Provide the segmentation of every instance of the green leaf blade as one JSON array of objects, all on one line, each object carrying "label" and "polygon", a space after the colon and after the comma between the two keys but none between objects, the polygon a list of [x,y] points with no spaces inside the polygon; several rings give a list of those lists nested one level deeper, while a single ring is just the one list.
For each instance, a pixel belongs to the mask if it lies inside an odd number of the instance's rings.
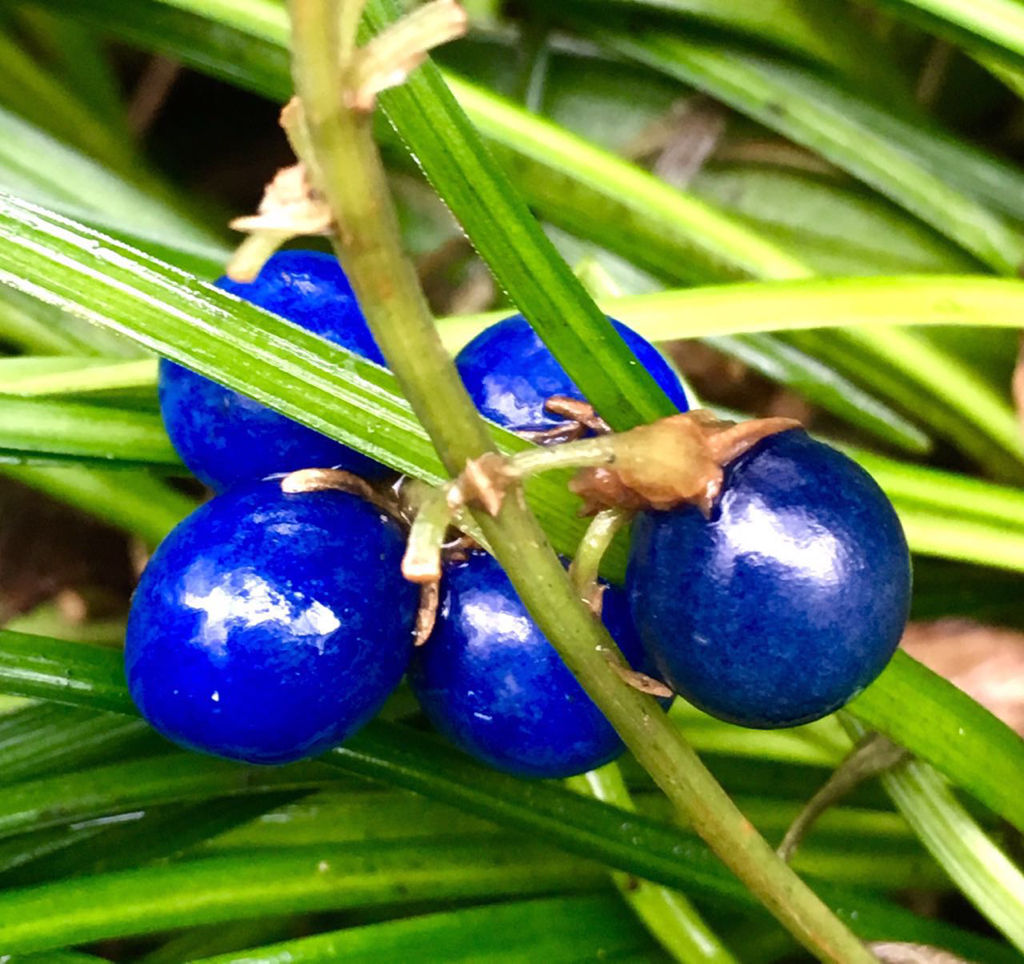
[{"label": "green leaf blade", "polygon": [[984,803],[1019,827],[1024,825],[1024,796],[1021,792],[1021,775],[1024,771],[1024,741],[1007,726],[961,691],[902,652],[898,652],[881,677],[849,705],[849,710],[870,726],[929,762],[960,786],[967,788]]},{"label": "green leaf blade", "polygon": [[43,951],[105,938],[151,933],[164,929],[292,912],[365,907],[405,901],[512,896],[600,889],[605,879],[599,868],[571,858],[552,857],[548,851],[517,841],[502,848],[492,846],[482,852],[474,840],[462,845],[448,840],[439,846],[347,846],[341,849],[314,847],[260,856],[255,862],[249,854],[200,859],[140,870],[124,871],[5,892],[0,898],[0,942],[10,951]]},{"label": "green leaf blade", "polygon": [[587,957],[618,959],[619,954],[649,954],[655,951],[651,942],[616,898],[598,896],[513,902],[472,908],[358,927],[243,952],[200,959],[194,964],[306,964],[342,960],[354,964],[372,964],[387,956],[400,961],[414,959],[420,964],[449,964],[454,961],[522,962],[528,959],[571,964]]},{"label": "green leaf blade", "polygon": [[1024,260],[1024,237],[1001,217],[939,176],[912,148],[916,138],[894,139],[891,123],[872,122],[874,114],[884,117],[884,112],[856,102],[856,97],[794,66],[772,62],[739,50],[648,33],[632,37],[597,29],[592,35],[606,47],[711,93],[739,111],[803,144],[872,186],[956,242],[999,273],[1015,276]]}]

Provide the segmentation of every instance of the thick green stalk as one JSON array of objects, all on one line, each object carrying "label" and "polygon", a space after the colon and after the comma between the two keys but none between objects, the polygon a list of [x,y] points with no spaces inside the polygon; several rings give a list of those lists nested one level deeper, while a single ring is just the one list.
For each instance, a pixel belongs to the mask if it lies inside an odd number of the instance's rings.
[{"label": "thick green stalk", "polygon": [[[687,964],[736,964],[735,959],[703,921],[697,911],[681,892],[634,876],[621,871],[613,871],[611,877],[623,898],[644,923],[651,934],[675,960]],[[603,767],[568,779],[567,784],[572,789],[627,810],[635,810],[634,803],[617,764],[611,763]]]},{"label": "thick green stalk", "polygon": [[[337,248],[379,345],[409,401],[431,437],[449,473],[459,474],[467,461],[493,449],[484,423],[476,412],[439,337],[412,268],[402,252],[398,227],[367,116],[342,107],[341,86],[349,65],[339,65],[341,5],[351,0],[291,0],[294,80],[304,108],[312,157],[303,158],[339,224]],[[479,523],[531,615],[652,777],[724,861],[806,947],[825,960],[867,963],[875,959],[804,883],[783,864],[726,795],[652,699],[625,685],[605,659],[615,644],[577,596],[537,521],[513,494],[495,519],[480,514]]]}]

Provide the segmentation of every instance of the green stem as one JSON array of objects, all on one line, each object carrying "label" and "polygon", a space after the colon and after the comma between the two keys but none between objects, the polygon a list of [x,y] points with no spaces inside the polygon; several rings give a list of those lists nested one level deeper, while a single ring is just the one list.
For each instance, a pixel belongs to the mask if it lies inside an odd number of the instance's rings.
[{"label": "green stem", "polygon": [[453,513],[448,501],[448,486],[431,490],[419,507],[409,533],[402,569],[405,578],[415,582],[437,581],[441,576],[441,556],[445,535],[452,521]]},{"label": "green stem", "polygon": [[518,479],[522,479],[534,474],[561,469],[606,465],[617,459],[612,435],[604,435],[560,444],[555,446],[524,450],[508,458],[507,471]]},{"label": "green stem", "polygon": [[[735,964],[735,960],[684,895],[673,889],[641,879],[622,871],[613,871],[611,877],[622,896],[658,942],[678,961],[688,964],[703,962],[710,964]],[[626,810],[635,811],[635,806],[617,764],[613,763],[565,781],[570,788]]]},{"label": "green stem", "polygon": [[[414,272],[402,250],[398,226],[367,115],[341,109],[339,83],[348,66],[339,64],[341,4],[359,0],[291,0],[293,71],[315,157],[306,162],[339,223],[337,248],[375,337],[408,400],[431,437],[450,475],[459,475],[468,460],[493,450],[484,421],[477,414],[439,337]],[[520,499],[511,496],[496,517],[477,516],[482,529],[532,617],[644,767],[672,801],[723,860],[805,946],[824,960],[871,963],[875,958],[784,863],[742,815],[652,699],[625,685],[603,656],[615,644],[578,597],[542,529]]]},{"label": "green stem", "polygon": [[570,568],[570,578],[580,597],[585,600],[589,600],[594,587],[598,581],[601,562],[616,535],[632,518],[632,513],[618,508],[610,508],[597,513],[591,521],[580,543]]},{"label": "green stem", "polygon": [[804,807],[788,829],[777,850],[782,859],[789,861],[814,824],[826,811],[867,780],[894,766],[908,757],[908,752],[879,734],[870,734],[851,751]]},{"label": "green stem", "polygon": [[359,2],[348,2],[340,4],[338,24],[338,65],[350,64],[356,52],[356,42],[359,23],[365,6],[365,0],[359,0]]}]

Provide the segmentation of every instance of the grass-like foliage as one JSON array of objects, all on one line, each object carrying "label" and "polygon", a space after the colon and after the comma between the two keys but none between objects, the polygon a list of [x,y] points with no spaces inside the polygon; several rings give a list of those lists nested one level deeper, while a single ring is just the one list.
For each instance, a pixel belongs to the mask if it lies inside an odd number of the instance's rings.
[{"label": "grass-like foliage", "polygon": [[[376,721],[318,760],[276,768],[248,767],[172,748],[137,718],[119,657],[128,593],[76,611],[33,590],[31,604],[12,604],[16,570],[55,587],[67,553],[90,554],[44,528],[28,547],[5,493],[31,491],[105,524],[138,561],[196,505],[197,491],[165,434],[156,400],[156,356],[170,357],[412,477],[436,485],[488,443],[511,455],[530,446],[512,433],[439,408],[448,396],[413,328],[382,345],[396,375],[212,286],[238,241],[223,225],[286,162],[273,110],[299,89],[308,108],[318,95],[316,12],[353,8],[352,0],[1,0],[0,7],[0,388],[0,856],[0,953],[18,961],[700,961],[867,960],[860,940],[926,944],[974,961],[1013,962],[1024,952],[1024,875],[1016,864],[1024,822],[1024,742],[1009,724],[903,652],[842,714],[787,731],[743,731],[678,702],[648,748],[629,739],[644,697],[609,698],[607,711],[634,750],[619,766],[562,784],[519,780],[477,765],[427,731],[408,692],[400,689]],[[470,31],[381,95],[370,142],[380,145],[402,236],[437,307],[439,341],[452,353],[498,316],[521,311],[616,431],[666,415],[666,399],[613,333],[606,312],[678,352],[715,352],[708,404],[762,415],[773,404],[798,408],[875,477],[898,510],[915,560],[914,619],[955,618],[1024,629],[1024,419],[1011,393],[1024,307],[1024,16],[1016,0],[575,0],[562,4],[466,0]],[[530,478],[518,519],[484,523],[486,536],[528,602],[559,597],[529,563],[543,533],[558,553],[573,555],[585,527],[563,471]],[[906,750],[905,760],[828,809],[786,869],[769,849],[869,730]],[[337,145],[326,122],[309,139],[347,237],[365,227],[340,174],[377,156]],[[396,0],[367,0],[358,32],[363,43],[400,16]],[[624,577],[625,539],[616,539],[600,564],[612,582]],[[588,639],[568,626],[564,653],[571,665]],[[402,321],[416,306],[380,304],[380,318]],[[582,656],[578,676],[612,693]],[[743,371],[732,397],[715,381]]]}]

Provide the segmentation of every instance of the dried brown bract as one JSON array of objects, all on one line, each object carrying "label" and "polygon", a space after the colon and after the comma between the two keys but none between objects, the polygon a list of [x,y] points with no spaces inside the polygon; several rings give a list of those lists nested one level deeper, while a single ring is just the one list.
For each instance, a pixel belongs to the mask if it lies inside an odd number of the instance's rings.
[{"label": "dried brown bract", "polygon": [[421,584],[419,606],[417,612],[414,634],[414,646],[419,647],[427,642],[433,631],[436,621],[440,597],[440,581],[431,581]]},{"label": "dried brown bract", "polygon": [[662,682],[652,677],[624,666],[616,660],[609,658],[609,664],[616,674],[629,686],[643,693],[659,698],[670,698],[674,696],[673,691]]},{"label": "dried brown bract", "polygon": [[307,235],[324,234],[330,230],[332,223],[330,208],[319,194],[312,188],[304,164],[299,163],[280,169],[266,187],[256,215],[239,217],[229,223],[234,230],[246,232],[267,231]]},{"label": "dried brown bract", "polygon": [[895,942],[873,942],[867,946],[883,964],[972,964],[972,963],[947,951],[926,945]]},{"label": "dried brown bract", "polygon": [[581,513],[589,516],[604,508],[653,509],[667,510],[684,503],[692,503],[708,515],[721,489],[724,466],[767,436],[799,426],[794,420],[783,418],[759,419],[741,423],[721,421],[703,409],[666,418],[612,437],[613,453],[607,465],[581,469],[569,487],[585,501]]},{"label": "dried brown bract", "polygon": [[327,491],[339,491],[358,496],[401,523],[406,523],[397,500],[392,492],[380,492],[360,477],[345,470],[333,468],[306,468],[293,471],[280,479],[281,491],[286,494],[298,494]]},{"label": "dried brown bract", "polygon": [[500,510],[506,493],[517,477],[507,470],[509,460],[497,453],[486,453],[479,458],[468,461],[459,479],[458,494],[463,503],[480,505],[489,515],[496,516]]},{"label": "dried brown bract", "polygon": [[403,84],[413,70],[424,62],[430,50],[465,34],[468,26],[468,15],[456,0],[433,0],[394,23],[357,52],[354,61],[354,74],[349,85],[343,91],[343,102],[351,109],[366,113],[373,111],[378,93]]}]

